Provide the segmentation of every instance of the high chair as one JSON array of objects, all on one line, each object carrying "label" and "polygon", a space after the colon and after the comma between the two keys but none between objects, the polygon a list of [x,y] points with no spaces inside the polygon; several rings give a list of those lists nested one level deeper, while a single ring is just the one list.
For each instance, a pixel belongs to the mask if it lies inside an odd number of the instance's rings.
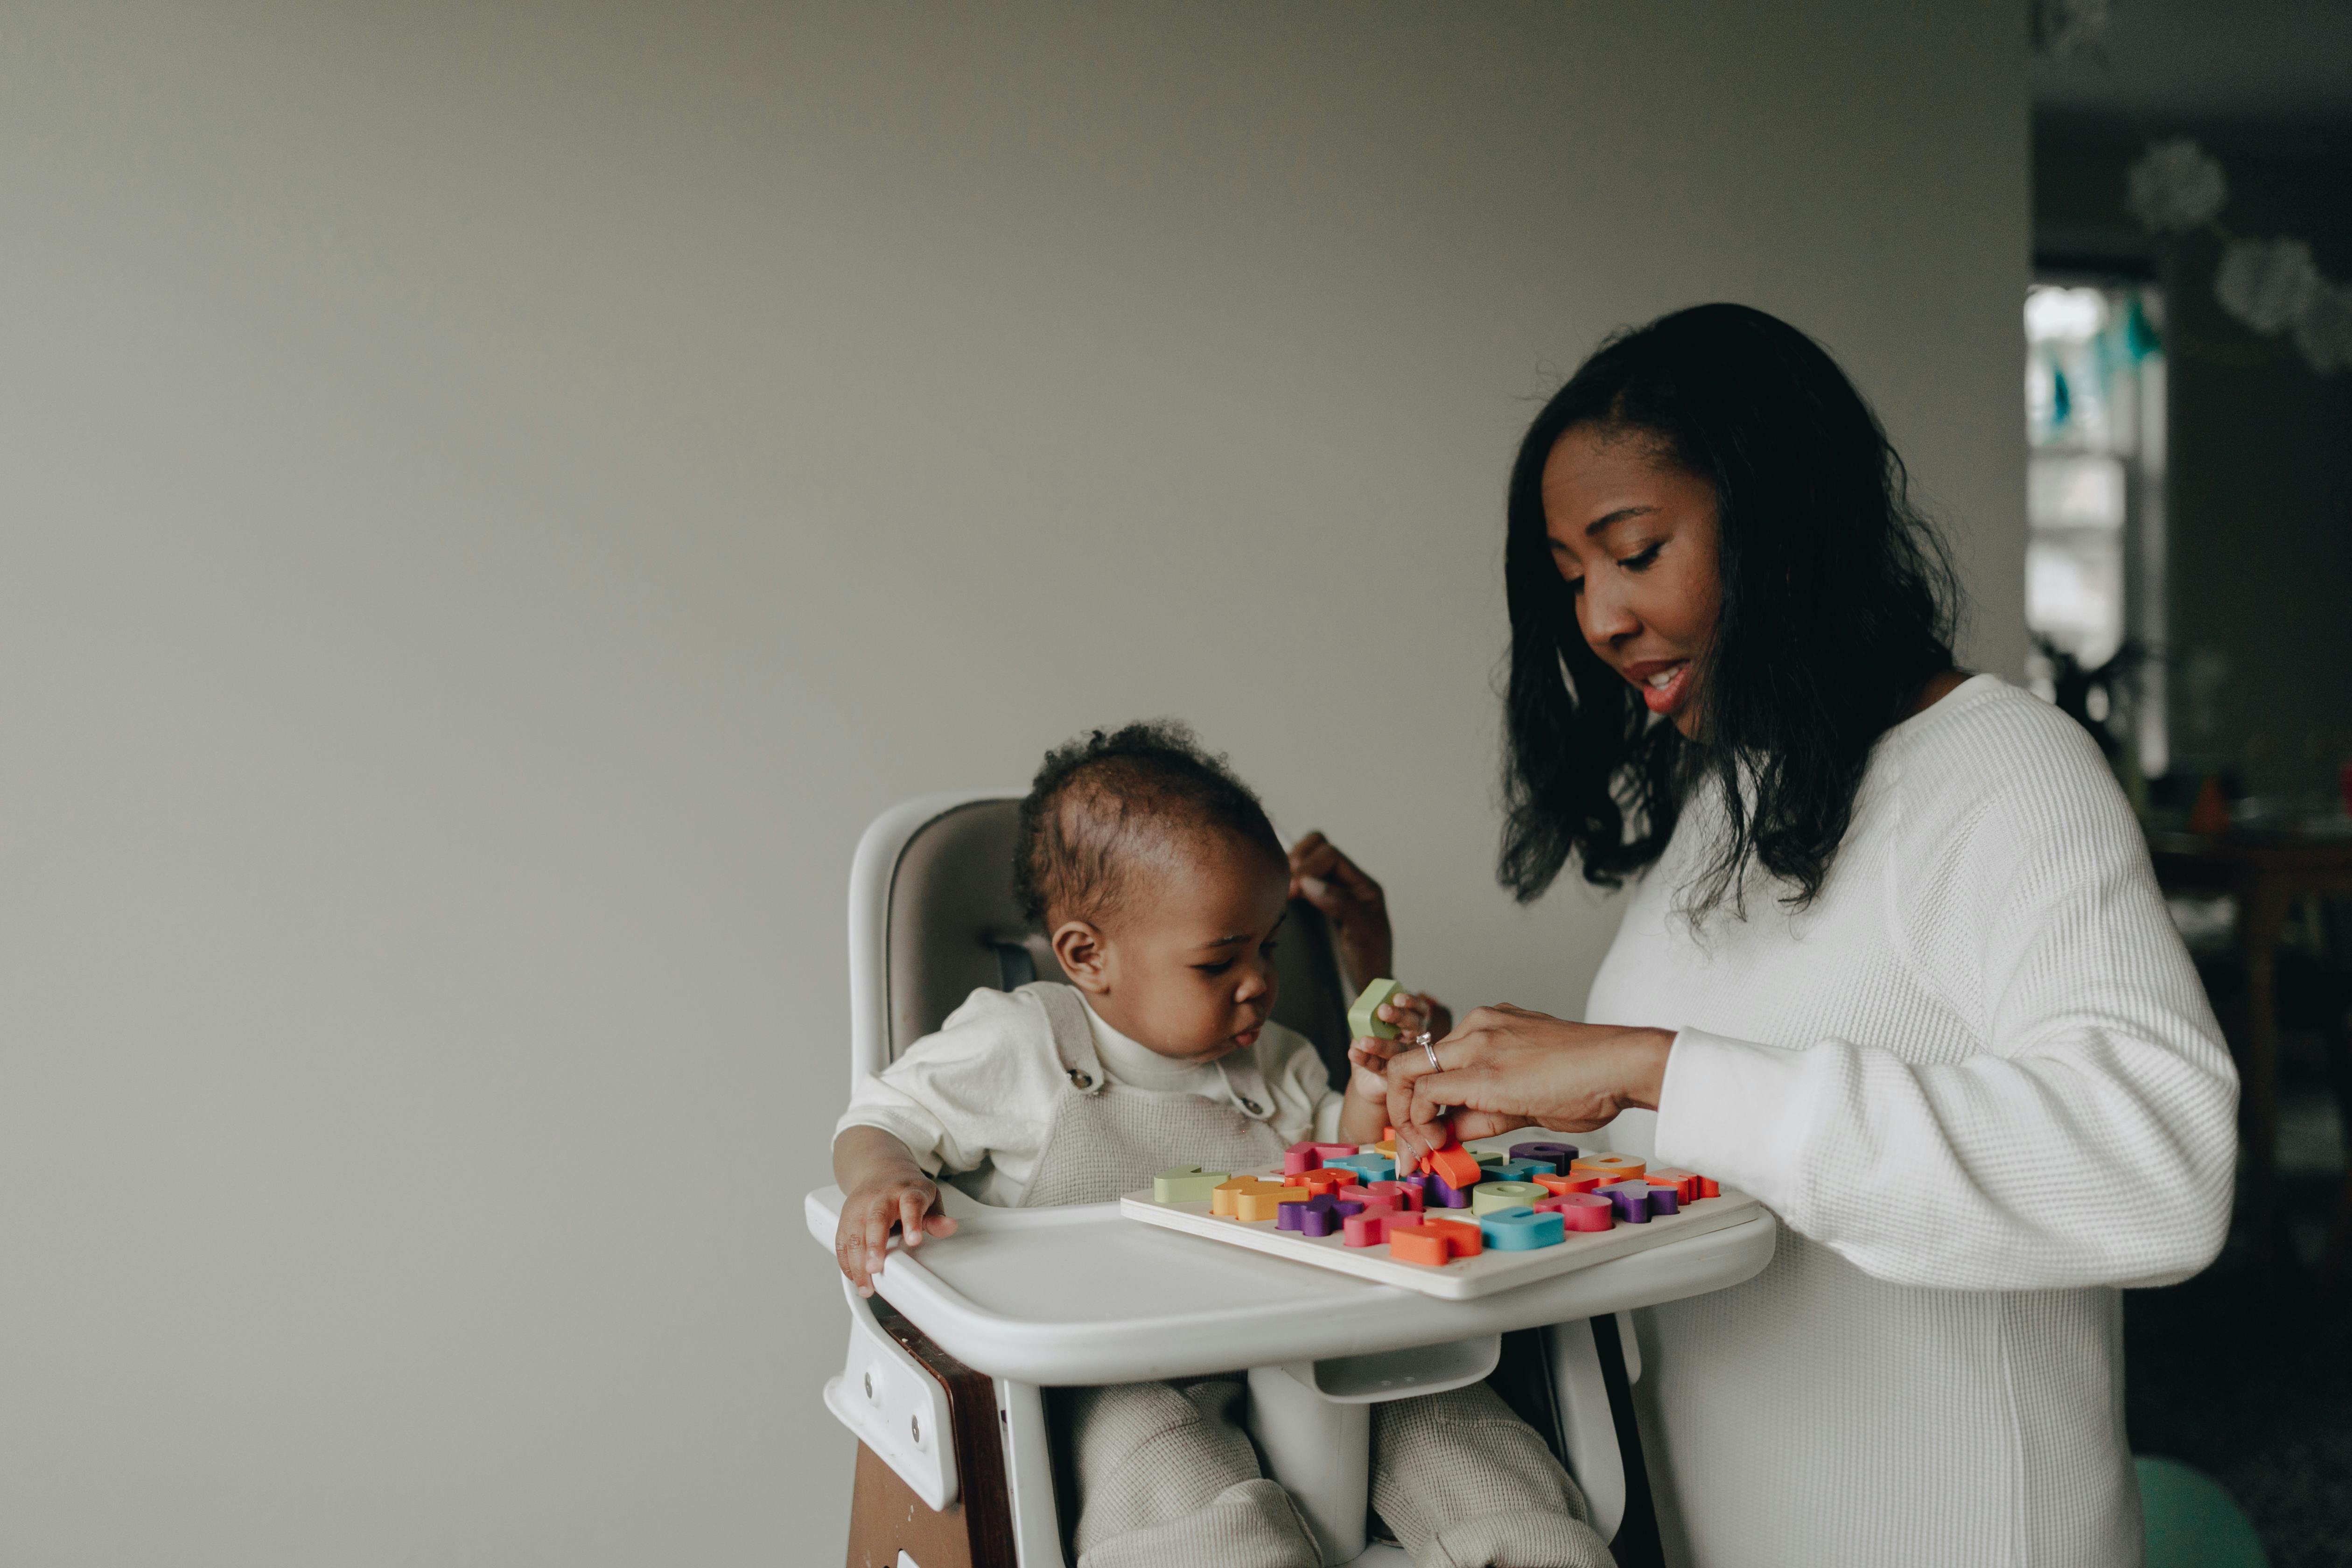
[{"label": "high chair", "polygon": [[[1444,1300],[1139,1225],[1110,1204],[1013,1211],[984,1205],[943,1181],[942,1205],[960,1229],[909,1251],[895,1240],[869,1301],[841,1282],[851,1320],[845,1369],[824,1387],[825,1405],[859,1440],[847,1563],[854,1568],[1063,1568],[1068,1562],[1067,1473],[1054,1441],[1053,1390],[1247,1369],[1251,1430],[1269,1467],[1316,1528],[1327,1564],[1405,1565],[1402,1551],[1368,1542],[1370,1405],[1487,1380],[1559,1453],[1622,1562],[1655,1562],[1657,1548],[1627,1386],[1641,1373],[1629,1309],[1719,1289],[1756,1275],[1772,1257],[1776,1226],[1768,1215],[1470,1300]],[[866,829],[853,864],[849,905],[853,1084],[878,1071],[980,986],[1006,987],[1062,974],[1043,938],[1028,930],[1013,895],[1011,866],[1019,793],[987,791],[921,796],[887,811]],[[1343,1073],[1346,998],[1327,927],[1312,907],[1294,900],[1277,956],[1281,989],[1274,1017],[1305,1035]],[[829,1258],[843,1194],[831,1185],[807,1195],[805,1221]]]}]

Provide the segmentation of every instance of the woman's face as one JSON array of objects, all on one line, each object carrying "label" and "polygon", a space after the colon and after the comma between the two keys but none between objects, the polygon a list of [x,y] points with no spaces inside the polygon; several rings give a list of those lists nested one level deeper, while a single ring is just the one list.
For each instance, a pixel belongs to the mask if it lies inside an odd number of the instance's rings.
[{"label": "woman's face", "polygon": [[1696,674],[1717,624],[1720,605],[1716,499],[1712,486],[1673,464],[1658,443],[1644,433],[1587,426],[1572,426],[1554,446],[1542,474],[1542,496],[1553,559],[1570,590],[1581,635],[1600,658],[1637,688],[1651,711],[1667,715],[1685,737],[1695,735],[1699,711],[1696,689]]}]

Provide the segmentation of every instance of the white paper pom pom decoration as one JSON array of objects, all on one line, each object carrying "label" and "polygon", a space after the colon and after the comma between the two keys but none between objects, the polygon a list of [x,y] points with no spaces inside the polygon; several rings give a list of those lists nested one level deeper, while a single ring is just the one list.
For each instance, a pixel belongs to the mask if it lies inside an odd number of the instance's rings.
[{"label": "white paper pom pom decoration", "polygon": [[2126,205],[2144,226],[2159,234],[2183,231],[2212,220],[2228,197],[2226,179],[2221,163],[2189,139],[2179,139],[2153,145],[2129,168],[2126,177]]}]

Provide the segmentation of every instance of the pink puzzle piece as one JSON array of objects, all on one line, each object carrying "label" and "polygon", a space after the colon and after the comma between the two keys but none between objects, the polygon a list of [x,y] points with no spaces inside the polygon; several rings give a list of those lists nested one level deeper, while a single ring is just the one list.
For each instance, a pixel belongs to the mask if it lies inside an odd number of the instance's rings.
[{"label": "pink puzzle piece", "polygon": [[1615,1206],[1610,1199],[1592,1193],[1567,1193],[1547,1198],[1532,1205],[1538,1212],[1557,1212],[1561,1215],[1565,1227],[1570,1231],[1601,1232],[1609,1230],[1613,1226]]}]

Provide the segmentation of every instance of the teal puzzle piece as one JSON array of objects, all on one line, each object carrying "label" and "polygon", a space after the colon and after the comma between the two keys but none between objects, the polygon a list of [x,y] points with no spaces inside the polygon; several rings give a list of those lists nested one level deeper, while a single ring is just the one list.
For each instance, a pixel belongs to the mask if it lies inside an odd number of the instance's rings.
[{"label": "teal puzzle piece", "polygon": [[1324,1168],[1344,1168],[1357,1173],[1362,1183],[1393,1180],[1395,1176],[1395,1163],[1388,1157],[1368,1152],[1326,1159]]},{"label": "teal puzzle piece", "polygon": [[1565,1237],[1564,1220],[1558,1212],[1539,1213],[1528,1207],[1519,1206],[1493,1211],[1478,1217],[1486,1246],[1498,1251],[1533,1250],[1563,1243]]}]

